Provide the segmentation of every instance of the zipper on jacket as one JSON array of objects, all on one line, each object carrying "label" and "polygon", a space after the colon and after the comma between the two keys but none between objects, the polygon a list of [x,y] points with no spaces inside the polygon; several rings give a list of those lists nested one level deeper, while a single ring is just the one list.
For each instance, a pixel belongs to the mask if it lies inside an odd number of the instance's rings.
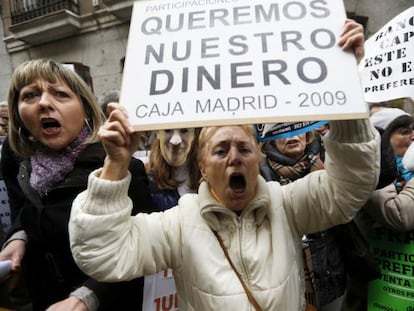
[{"label": "zipper on jacket", "polygon": [[238,240],[239,248],[239,253],[241,264],[243,271],[243,275],[247,276],[246,277],[246,280],[250,288],[250,274],[247,268],[243,259],[242,245],[243,229],[243,219],[239,216],[237,216],[237,224],[238,236],[239,242]]}]

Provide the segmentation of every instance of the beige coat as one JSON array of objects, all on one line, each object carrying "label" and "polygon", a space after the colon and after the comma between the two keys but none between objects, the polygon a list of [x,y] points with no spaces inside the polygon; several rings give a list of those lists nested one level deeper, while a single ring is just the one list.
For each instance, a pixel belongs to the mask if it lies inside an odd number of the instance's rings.
[{"label": "beige coat", "polygon": [[116,182],[99,179],[99,170],[90,176],[88,190],[77,197],[73,205],[70,226],[71,245],[75,260],[83,271],[101,281],[127,280],[146,274],[152,274],[168,267],[174,270],[180,306],[180,310],[224,310],[228,311],[253,310],[239,281],[227,261],[212,230],[216,230],[222,238],[237,269],[241,273],[263,310],[304,310],[304,285],[302,275],[302,255],[300,241],[302,234],[323,230],[331,226],[349,221],[370,195],[377,182],[379,171],[379,136],[366,120],[331,122],[331,131],[325,139],[327,153],[326,170],[314,172],[293,183],[283,186],[275,182],[266,183],[259,175],[257,195],[247,208],[238,216],[218,203],[212,196],[206,183],[201,184],[198,195],[192,194],[184,195],[180,200],[178,206],[164,212],[130,216],[131,202],[127,196],[129,177]]},{"label": "beige coat", "polygon": [[393,183],[381,189],[375,191],[364,208],[367,213],[376,221],[391,229],[399,231],[407,231],[414,230],[414,178],[407,182],[402,191],[398,193],[394,184]]}]

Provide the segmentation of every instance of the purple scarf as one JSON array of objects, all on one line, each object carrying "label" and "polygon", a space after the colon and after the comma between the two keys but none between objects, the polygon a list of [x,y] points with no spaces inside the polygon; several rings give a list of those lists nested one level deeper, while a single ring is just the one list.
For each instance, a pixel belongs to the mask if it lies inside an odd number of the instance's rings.
[{"label": "purple scarf", "polygon": [[30,158],[32,170],[30,178],[30,185],[42,196],[52,189],[54,185],[63,180],[69,172],[71,172],[77,159],[86,146],[87,145],[83,143],[90,134],[89,128],[85,127],[76,139],[69,145],[61,151],[55,153],[39,148]]}]

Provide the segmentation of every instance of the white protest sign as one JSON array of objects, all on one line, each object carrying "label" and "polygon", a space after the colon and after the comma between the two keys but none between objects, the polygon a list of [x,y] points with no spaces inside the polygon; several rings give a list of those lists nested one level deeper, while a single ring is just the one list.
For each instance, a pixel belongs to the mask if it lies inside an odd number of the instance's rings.
[{"label": "white protest sign", "polygon": [[0,236],[5,235],[10,228],[11,226],[11,214],[10,210],[8,194],[6,186],[4,180],[0,180],[0,232]]},{"label": "white protest sign", "polygon": [[10,260],[2,260],[4,261],[0,261],[0,279],[4,277],[10,272],[11,268],[12,261]]},{"label": "white protest sign", "polygon": [[361,118],[367,116],[367,107],[364,101],[356,60],[352,52],[344,52],[337,44],[346,19],[345,11],[342,0],[281,1],[235,0],[224,0],[162,1],[135,1],[132,15],[120,101],[127,109],[131,121],[136,130],[147,130],[227,124],[240,124]]},{"label": "white protest sign", "polygon": [[361,80],[363,85],[365,100],[368,102],[378,102],[407,97],[414,97],[414,7],[411,7],[392,19],[376,33],[369,38],[365,43],[365,56],[360,65]]},{"label": "white protest sign", "polygon": [[179,310],[178,301],[173,273],[171,269],[168,269],[163,271],[156,274],[150,275],[145,276],[143,296],[143,301],[142,310],[149,311],[160,311],[167,310],[174,311]]}]

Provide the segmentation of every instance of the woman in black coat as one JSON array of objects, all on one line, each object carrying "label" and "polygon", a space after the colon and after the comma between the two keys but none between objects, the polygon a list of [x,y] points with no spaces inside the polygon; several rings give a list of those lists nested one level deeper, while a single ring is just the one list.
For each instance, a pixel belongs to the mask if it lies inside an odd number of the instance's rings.
[{"label": "woman in black coat", "polygon": [[[21,267],[31,295],[34,310],[44,310],[48,308],[52,310],[122,310],[129,309],[140,310],[142,303],[142,279],[116,283],[99,283],[82,273],[74,262],[70,250],[68,231],[68,223],[73,199],[87,187],[88,176],[90,172],[102,166],[106,154],[97,139],[97,133],[104,120],[100,109],[92,92],[79,76],[68,68],[49,60],[34,60],[23,63],[15,71],[11,79],[8,96],[10,111],[10,121],[9,140],[2,151],[2,163],[4,178],[9,193],[13,222],[4,248],[0,254],[0,260],[12,259],[12,273]],[[133,159],[129,168],[132,179],[129,194],[133,202],[139,202],[140,211],[135,205],[131,213],[151,211],[151,201],[148,190],[148,181],[142,162]]]}]

